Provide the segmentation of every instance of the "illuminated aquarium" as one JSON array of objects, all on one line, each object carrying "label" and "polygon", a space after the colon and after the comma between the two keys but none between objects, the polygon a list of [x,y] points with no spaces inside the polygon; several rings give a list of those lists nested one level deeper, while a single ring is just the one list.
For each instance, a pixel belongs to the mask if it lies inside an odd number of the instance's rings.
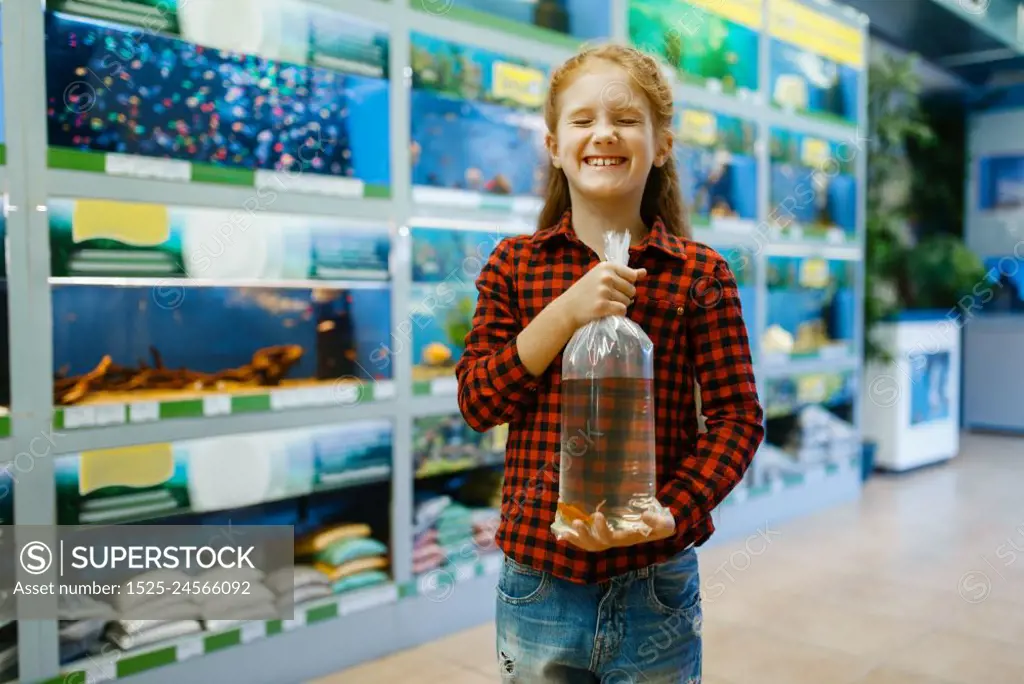
[{"label": "illuminated aquarium", "polygon": [[57,406],[198,399],[214,394],[264,396],[281,389],[305,390],[291,397],[308,405],[343,402],[344,385],[375,387],[390,378],[390,365],[376,363],[379,346],[390,334],[390,282],[387,270],[389,241],[386,229],[354,228],[335,219],[241,212],[87,200],[55,200],[50,203],[51,274],[54,357],[54,400]]},{"label": "illuminated aquarium", "polygon": [[768,308],[766,326],[760,347],[765,355],[849,357],[853,352],[856,310],[855,283],[855,262],[814,258],[786,257],[769,257],[767,261]]},{"label": "illuminated aquarium", "polygon": [[468,426],[460,414],[416,418],[413,427],[413,448],[414,470],[417,477],[425,477],[490,465],[501,465],[504,461],[505,445],[507,438],[507,425],[497,427],[484,433],[477,432]]},{"label": "illuminated aquarium", "polygon": [[389,420],[348,422],[337,426],[268,431],[89,451],[59,457],[56,462],[58,524],[117,524],[252,507],[283,499],[307,496],[317,491],[336,490],[389,479],[391,468],[393,427]]},{"label": "illuminated aquarium", "polygon": [[982,211],[1010,209],[1014,209],[1024,206],[1024,156],[1015,155],[985,157],[981,159],[979,165],[978,196],[978,209]]},{"label": "illuminated aquarium", "polygon": [[[610,0],[459,0],[455,2],[433,3],[438,7],[437,12],[453,18],[489,25],[512,32],[519,32],[519,25],[526,25],[544,29],[583,40],[606,38],[610,35]],[[422,3],[424,11],[433,12],[431,3]]]},{"label": "illuminated aquarium", "polygon": [[771,161],[769,222],[779,235],[792,239],[815,238],[841,243],[856,240],[857,205],[856,164],[857,155],[867,151],[857,149],[852,140],[841,142],[814,137],[788,130],[772,128],[770,146]]},{"label": "illuminated aquarium", "polygon": [[388,187],[390,181],[388,133],[387,31],[305,2],[248,3],[189,0],[170,13],[171,2],[155,8],[127,2],[116,8],[79,2],[50,2],[51,7],[90,12],[90,17],[50,10],[46,15],[46,63],[48,135],[55,165],[102,171],[105,163],[77,153],[129,155],[194,163],[193,180],[215,180],[224,176],[208,169],[260,172],[299,172],[358,181],[367,189]]},{"label": "illuminated aquarium", "polygon": [[761,2],[720,2],[713,0],[682,2],[675,0],[629,0],[629,40],[634,46],[658,57],[675,70],[681,80],[717,91],[745,96],[755,94],[759,87],[759,32],[763,24]]},{"label": "illuminated aquarium", "polygon": [[757,217],[757,161],[755,147],[757,140],[757,128],[755,123],[735,117],[695,108],[685,107],[677,111],[677,137],[675,150],[683,197],[690,210],[694,225],[721,228],[736,227],[740,221],[755,221]]},{"label": "illuminated aquarium", "polygon": [[454,391],[454,367],[464,350],[465,339],[469,332],[477,300],[476,279],[495,247],[506,236],[495,231],[415,227],[411,230],[412,253],[412,295],[410,306],[412,341],[414,394],[447,393]]},{"label": "illuminated aquarium", "polygon": [[535,203],[544,186],[544,122],[538,110],[543,103],[547,77],[546,68],[484,50],[413,33],[411,37],[412,47],[413,86],[411,96],[411,151],[414,200],[431,203],[486,203],[482,196],[527,199]]},{"label": "illuminated aquarium", "polygon": [[851,125],[858,121],[860,113],[860,80],[862,72],[857,68],[773,38],[770,42],[771,100],[773,104],[783,109]]}]

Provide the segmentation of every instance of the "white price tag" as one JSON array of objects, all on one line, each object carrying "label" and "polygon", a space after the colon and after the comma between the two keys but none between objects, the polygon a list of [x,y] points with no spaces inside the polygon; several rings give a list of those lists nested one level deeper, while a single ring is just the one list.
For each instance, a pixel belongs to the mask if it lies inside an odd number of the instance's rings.
[{"label": "white price tag", "polygon": [[126,407],[122,404],[102,404],[95,407],[94,416],[95,414],[95,423],[97,426],[122,424],[126,423]]},{"label": "white price tag", "polygon": [[[99,658],[90,658],[85,670],[85,677],[82,681],[83,683],[104,682],[117,679],[117,660],[111,660]],[[68,677],[61,681],[69,684],[76,684],[79,680]]]},{"label": "white price tag", "polygon": [[292,408],[297,405],[296,398],[296,392],[292,390],[277,390],[270,393],[270,405],[272,410],[282,410]]},{"label": "white price tag", "polygon": [[456,582],[464,582],[469,580],[475,578],[476,574],[475,569],[475,565],[470,563],[464,563],[456,565]]},{"label": "white price tag", "polygon": [[282,627],[283,631],[291,631],[305,627],[305,614],[296,612],[294,620],[282,620]]},{"label": "white price tag", "polygon": [[333,393],[333,397],[336,402],[343,405],[353,404],[359,401],[360,393],[360,383],[352,382],[339,382],[335,387]]},{"label": "white price tag", "polygon": [[307,406],[323,406],[330,405],[333,401],[334,395],[331,386],[319,386],[310,388],[307,390],[304,398]]},{"label": "white price tag", "polygon": [[179,662],[188,659],[203,655],[205,651],[203,638],[195,638],[179,643],[177,647],[177,658]]},{"label": "white price tag", "polygon": [[240,630],[241,643],[249,643],[264,638],[266,634],[266,623],[263,621],[249,621],[242,623]]},{"label": "white price tag", "polygon": [[389,380],[385,380],[379,381],[374,385],[374,400],[388,400],[394,398],[396,394],[394,381]]},{"label": "white price tag", "polygon": [[93,426],[96,424],[95,406],[71,406],[63,408],[64,422],[64,428],[71,429]]},{"label": "white price tag", "polygon": [[492,553],[491,554],[485,555],[482,560],[485,575],[495,575],[499,573],[503,564],[503,558],[501,553]]},{"label": "white price tag", "polygon": [[203,398],[203,412],[205,416],[230,415],[232,410],[230,395],[211,395]]},{"label": "white price tag", "polygon": [[431,382],[431,393],[435,395],[452,395],[456,394],[458,390],[457,379],[453,377],[448,377],[446,378],[440,378],[436,379]]},{"label": "white price tag", "polygon": [[832,244],[843,244],[847,241],[844,232],[840,229],[834,228],[827,231],[826,236],[826,240]]},{"label": "white price tag", "polygon": [[107,153],[105,157],[105,170],[107,174],[140,178],[184,182],[191,181],[191,163],[183,161]]},{"label": "white price tag", "polygon": [[385,587],[375,588],[359,592],[343,598],[339,607],[339,614],[348,615],[372,609],[376,607],[393,603],[397,600],[397,588],[392,585]]},{"label": "white price tag", "polygon": [[131,422],[147,422],[158,421],[160,417],[160,406],[158,402],[134,402],[129,405],[129,416]]}]

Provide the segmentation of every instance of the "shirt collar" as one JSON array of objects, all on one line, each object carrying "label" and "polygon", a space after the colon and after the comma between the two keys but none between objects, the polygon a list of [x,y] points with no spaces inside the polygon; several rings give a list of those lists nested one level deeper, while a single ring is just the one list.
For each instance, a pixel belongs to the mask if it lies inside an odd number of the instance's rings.
[{"label": "shirt collar", "polygon": [[[648,233],[636,247],[641,251],[649,247],[657,249],[679,260],[685,260],[686,256],[681,239],[668,233],[666,228],[660,217],[656,217],[649,229]],[[565,212],[559,222],[549,227],[535,231],[532,238],[535,243],[542,244],[549,242],[552,238],[561,237],[576,240],[571,222],[571,209]]]}]

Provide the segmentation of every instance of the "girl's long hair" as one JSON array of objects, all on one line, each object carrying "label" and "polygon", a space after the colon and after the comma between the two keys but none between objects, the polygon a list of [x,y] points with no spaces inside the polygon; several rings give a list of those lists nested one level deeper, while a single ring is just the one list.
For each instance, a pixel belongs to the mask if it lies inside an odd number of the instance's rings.
[{"label": "girl's long hair", "polygon": [[[656,131],[670,132],[673,124],[674,106],[672,89],[656,61],[648,55],[634,48],[613,44],[607,44],[584,50],[568,60],[552,74],[544,111],[545,123],[552,135],[557,129],[558,112],[556,99],[569,78],[590,60],[602,59],[618,64],[630,74],[633,81],[647,96],[654,119],[653,123]],[[655,217],[660,217],[668,232],[687,239],[691,236],[688,218],[681,195],[674,153],[660,166],[652,166],[641,201],[641,218],[649,227]],[[549,157],[547,167],[547,187],[544,204],[538,220],[538,229],[546,228],[556,224],[571,206],[568,181],[563,170],[554,167]]]}]

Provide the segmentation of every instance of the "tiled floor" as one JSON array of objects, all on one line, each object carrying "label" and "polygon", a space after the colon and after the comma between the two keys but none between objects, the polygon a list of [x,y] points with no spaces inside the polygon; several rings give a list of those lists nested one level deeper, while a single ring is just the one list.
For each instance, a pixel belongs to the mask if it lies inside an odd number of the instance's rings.
[{"label": "tiled floor", "polygon": [[[964,435],[962,456],[951,464],[903,476],[871,479],[861,502],[771,528],[770,543],[739,541],[701,553],[701,569],[705,589],[705,684],[1024,684],[1024,438]],[[317,681],[321,684],[497,684],[499,680],[494,658],[494,627],[487,625]]]}]

